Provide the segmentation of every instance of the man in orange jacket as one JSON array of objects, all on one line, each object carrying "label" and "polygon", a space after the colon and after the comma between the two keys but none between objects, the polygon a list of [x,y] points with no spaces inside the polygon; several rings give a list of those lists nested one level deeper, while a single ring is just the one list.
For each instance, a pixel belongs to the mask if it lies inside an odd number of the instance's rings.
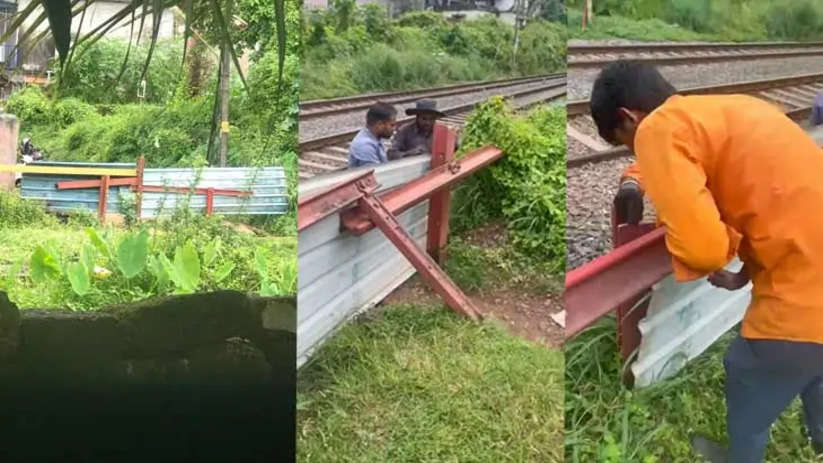
[{"label": "man in orange jacket", "polygon": [[[728,450],[701,436],[692,437],[693,448],[712,462],[762,462],[770,426],[797,395],[802,397],[807,430],[816,451],[823,454],[823,152],[799,126],[769,103],[746,95],[709,95],[681,96],[652,66],[620,60],[604,69],[594,83],[590,109],[601,136],[611,143],[627,145],[636,154],[636,163],[624,172],[615,202],[619,221],[636,223],[641,219],[643,195],[648,195],[655,207],[660,223],[666,227],[666,245],[671,254],[675,279],[686,281],[708,276],[713,284],[733,291],[753,282],[752,300],[744,316],[740,336],[732,342],[725,357]],[[745,265],[738,274],[722,270],[737,254]]]}]

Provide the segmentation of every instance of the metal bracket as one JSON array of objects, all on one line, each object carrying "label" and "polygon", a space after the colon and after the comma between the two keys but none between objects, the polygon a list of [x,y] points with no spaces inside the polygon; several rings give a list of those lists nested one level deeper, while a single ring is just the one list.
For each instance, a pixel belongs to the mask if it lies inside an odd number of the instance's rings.
[{"label": "metal bracket", "polygon": [[378,197],[368,192],[358,202],[359,207],[366,212],[371,220],[410,262],[429,286],[437,292],[451,309],[474,320],[478,320],[482,317],[473,304],[429,255],[421,250],[412,238]]}]

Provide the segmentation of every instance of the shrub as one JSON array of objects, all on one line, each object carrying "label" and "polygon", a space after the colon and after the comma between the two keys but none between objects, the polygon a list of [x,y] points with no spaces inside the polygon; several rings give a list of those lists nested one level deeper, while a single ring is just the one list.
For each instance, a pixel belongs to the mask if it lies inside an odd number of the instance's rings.
[{"label": "shrub", "polygon": [[27,225],[37,224],[52,225],[56,225],[56,221],[53,216],[48,214],[42,204],[35,201],[22,199],[16,191],[10,192],[0,191],[0,228],[15,228]]},{"label": "shrub", "polygon": [[499,147],[505,154],[504,158],[477,174],[458,192],[455,202],[457,211],[454,224],[456,231],[485,222],[494,217],[505,217],[515,245],[523,252],[536,258],[551,261],[551,270],[559,272],[565,267],[565,111],[563,107],[541,107],[527,116],[515,115],[500,98],[496,97],[483,104],[469,117],[461,153],[489,144]]},{"label": "shrub", "polygon": [[39,86],[28,86],[16,92],[10,96],[6,105],[6,112],[16,115],[24,127],[32,125],[44,125],[51,122],[51,102]]},{"label": "shrub", "polygon": [[[132,44],[122,77],[117,81],[129,45],[127,41],[116,39],[102,39],[92,45],[77,51],[68,73],[60,83],[63,96],[74,96],[90,103],[126,103],[139,101],[137,94],[140,83],[140,77],[149,49],[148,40],[141,41],[139,45]],[[181,76],[182,40],[162,40],[157,42],[146,77],[146,94],[145,101],[156,103],[166,101],[173,93]]]}]

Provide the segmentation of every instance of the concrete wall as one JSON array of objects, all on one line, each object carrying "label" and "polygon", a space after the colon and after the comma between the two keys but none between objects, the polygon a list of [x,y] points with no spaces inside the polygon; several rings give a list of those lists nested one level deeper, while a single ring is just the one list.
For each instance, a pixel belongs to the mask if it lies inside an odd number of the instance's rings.
[{"label": "concrete wall", "polygon": [[277,458],[293,452],[295,369],[295,302],[293,298],[259,298],[232,291],[160,298],[83,313],[60,310],[19,309],[0,292],[0,400],[3,422],[13,426],[4,432],[2,441],[15,443],[0,447],[1,461],[53,461],[59,455],[65,461],[190,461],[284,461]]},{"label": "concrete wall", "polygon": [[[0,114],[0,165],[9,165],[16,164],[17,158],[17,152],[19,124],[18,120],[14,115],[6,114]],[[15,174],[11,172],[0,172],[0,190],[10,190],[14,188],[15,178]]]},{"label": "concrete wall", "polygon": [[[340,214],[329,216],[298,234],[298,368],[345,322],[355,315],[375,305],[415,273],[414,268],[377,228],[361,236],[353,236],[340,230]],[[386,164],[376,168],[375,173],[381,191],[401,185],[425,173],[429,168],[429,156],[420,156]],[[402,214],[397,218],[421,246],[425,244],[427,225],[428,202],[423,202]],[[351,170],[334,175],[318,177],[302,182],[299,187],[300,196],[312,195],[353,175]]]}]

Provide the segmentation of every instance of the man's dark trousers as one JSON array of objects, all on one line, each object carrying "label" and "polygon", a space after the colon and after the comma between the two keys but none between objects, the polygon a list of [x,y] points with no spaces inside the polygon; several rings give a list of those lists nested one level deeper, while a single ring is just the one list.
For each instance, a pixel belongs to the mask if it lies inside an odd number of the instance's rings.
[{"label": "man's dark trousers", "polygon": [[807,429],[813,441],[823,444],[823,344],[774,340],[762,340],[746,339],[738,336],[729,347],[724,360],[726,377],[727,428],[730,442],[729,459],[731,463],[761,463],[768,439],[770,426],[798,394],[802,398]]}]

